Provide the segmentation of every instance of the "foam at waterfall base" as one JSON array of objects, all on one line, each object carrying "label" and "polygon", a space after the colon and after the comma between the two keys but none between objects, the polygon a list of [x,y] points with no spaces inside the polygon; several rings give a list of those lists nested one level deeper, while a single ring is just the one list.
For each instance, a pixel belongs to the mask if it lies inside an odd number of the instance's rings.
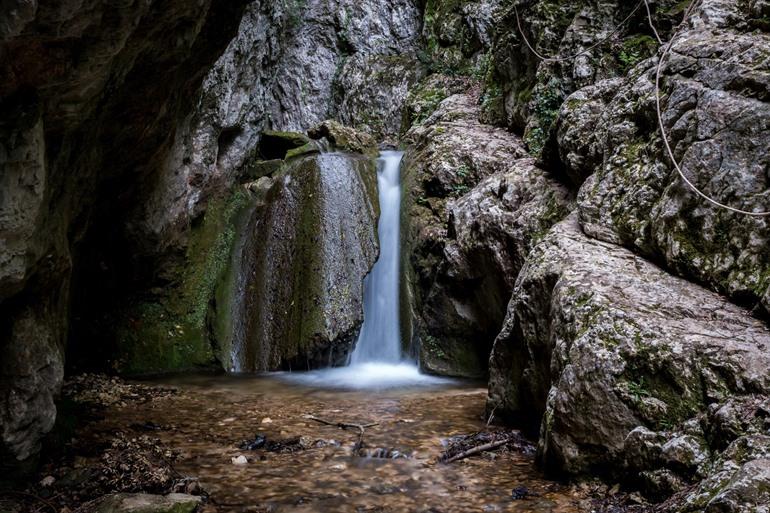
[{"label": "foam at waterfall base", "polygon": [[406,388],[445,385],[453,382],[449,379],[436,377],[420,373],[418,367],[412,363],[405,362],[401,363],[367,362],[344,367],[323,369],[309,372],[279,373],[281,379],[303,385],[325,388],[356,389],[369,389],[376,390],[398,388]]}]

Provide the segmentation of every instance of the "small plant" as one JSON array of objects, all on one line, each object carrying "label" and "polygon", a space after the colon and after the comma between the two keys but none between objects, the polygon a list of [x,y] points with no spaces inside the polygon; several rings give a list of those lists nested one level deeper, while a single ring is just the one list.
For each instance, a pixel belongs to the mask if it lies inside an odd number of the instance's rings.
[{"label": "small plant", "polygon": [[630,38],[624,41],[621,49],[618,55],[618,60],[620,64],[621,71],[625,73],[643,60],[649,57],[654,53],[656,46],[654,39],[646,35],[641,35]]},{"label": "small plant", "polygon": [[536,155],[542,151],[556,119],[562,102],[562,95],[558,87],[558,83],[555,79],[551,79],[546,85],[537,87],[534,92],[531,103],[536,126],[525,133],[525,140],[531,152]]},{"label": "small plant", "polygon": [[470,191],[470,187],[465,184],[460,183],[462,184],[457,184],[453,185],[452,190],[452,194],[457,197],[462,196],[465,194]]},{"label": "small plant", "polygon": [[632,381],[628,383],[628,387],[629,391],[634,397],[638,401],[645,397],[650,397],[650,393],[647,389],[645,380],[642,376],[637,383]]}]

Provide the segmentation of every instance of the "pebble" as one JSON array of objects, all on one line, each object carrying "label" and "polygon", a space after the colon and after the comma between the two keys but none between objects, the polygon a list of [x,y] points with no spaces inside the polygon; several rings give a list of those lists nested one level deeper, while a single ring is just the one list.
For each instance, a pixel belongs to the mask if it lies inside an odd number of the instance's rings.
[{"label": "pebble", "polygon": [[40,485],[44,487],[49,487],[53,485],[56,480],[56,478],[50,475],[45,477],[40,481]]},{"label": "pebble", "polygon": [[274,421],[271,418],[267,417],[266,417],[261,420],[261,424],[270,424]]},{"label": "pebble", "polygon": [[248,464],[248,461],[246,457],[242,455],[239,455],[239,456],[231,458],[232,463],[236,465],[244,465]]}]

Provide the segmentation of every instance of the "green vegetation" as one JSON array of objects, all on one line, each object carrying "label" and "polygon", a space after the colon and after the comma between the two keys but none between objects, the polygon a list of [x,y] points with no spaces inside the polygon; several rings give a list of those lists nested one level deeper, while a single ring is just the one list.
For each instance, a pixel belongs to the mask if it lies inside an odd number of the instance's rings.
[{"label": "green vegetation", "polygon": [[230,197],[211,200],[201,225],[192,228],[183,264],[172,271],[177,277],[160,296],[136,303],[130,307],[125,324],[116,329],[120,353],[114,365],[124,373],[140,375],[213,366],[216,360],[209,338],[207,320],[210,304],[218,283],[230,266],[237,221],[240,215],[251,204],[249,193],[239,188]]},{"label": "green vegetation", "polygon": [[643,60],[648,58],[653,55],[657,48],[657,43],[653,38],[647,35],[638,35],[627,39],[623,42],[622,47],[617,57],[620,65],[620,69],[622,73],[626,73],[637,64]]},{"label": "green vegetation", "polygon": [[[558,85],[558,83],[554,77],[547,84],[536,86],[534,90],[532,104],[535,126],[528,129],[525,134],[524,139],[527,144],[529,149],[533,154],[538,155],[541,153],[548,139],[562,102],[563,97]],[[519,94],[524,95],[524,91]]]}]

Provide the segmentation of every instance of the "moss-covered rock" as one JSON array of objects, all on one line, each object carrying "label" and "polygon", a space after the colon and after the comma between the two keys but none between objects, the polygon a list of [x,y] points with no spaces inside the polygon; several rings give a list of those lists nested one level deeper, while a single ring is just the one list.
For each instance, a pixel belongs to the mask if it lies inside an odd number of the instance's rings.
[{"label": "moss-covered rock", "polygon": [[139,298],[127,308],[116,329],[117,347],[114,364],[115,369],[126,374],[143,374],[185,370],[217,366],[209,331],[209,319],[211,303],[218,284],[227,274],[235,241],[243,215],[255,203],[252,194],[240,186],[232,194],[211,200],[201,223],[192,228],[185,258],[171,273],[174,277],[171,283],[146,300]]},{"label": "moss-covered rock", "polygon": [[[637,4],[625,2],[585,2],[581,0],[546,0],[525,5],[518,2],[509,2],[502,7],[496,18],[495,40],[491,52],[490,83],[499,86],[504,100],[495,104],[497,111],[490,113],[490,119],[504,119],[505,124],[518,133],[524,133],[525,141],[533,155],[546,161],[555,150],[553,143],[554,124],[560,107],[570,93],[600,80],[624,74],[638,62],[654,53],[655,48],[650,38],[647,18]],[[676,15],[669,9],[680,2],[676,0],[666,0],[653,6],[653,17],[663,38],[674,22]],[[542,60],[531,51],[524,38],[542,55],[565,60]],[[624,24],[620,23],[632,13],[636,13]]]},{"label": "moss-covered rock", "polygon": [[[579,193],[581,227],[591,236],[628,247],[648,258],[662,262],[674,272],[729,296],[739,303],[770,311],[770,224],[767,218],[735,213],[706,201],[687,185],[673,168],[659,133],[655,92],[655,59],[639,63],[624,80],[601,81],[570,96],[560,114],[558,137],[562,159],[569,173],[589,177]],[[770,146],[770,105],[764,92],[770,88],[770,74],[751,74],[747,70],[763,66],[770,52],[770,41],[751,32],[745,23],[751,12],[746,4],[705,4],[695,13],[709,21],[705,26],[694,21],[673,41],[672,54],[663,67],[661,97],[662,117],[669,142],[686,178],[715,201],[750,212],[770,211],[770,157],[766,149]]]},{"label": "moss-covered rock", "polygon": [[424,9],[423,35],[425,42],[425,59],[433,73],[449,75],[472,75],[492,43],[494,28],[494,16],[500,0],[427,0]]},{"label": "moss-covered rock", "polygon": [[344,125],[334,120],[326,120],[308,131],[309,136],[313,139],[318,140],[325,138],[332,146],[335,150],[357,153],[371,157],[376,157],[378,153],[377,143],[373,137],[369,134]]},{"label": "moss-covered rock", "polygon": [[403,240],[405,277],[404,284],[404,337],[418,347],[421,365],[425,370],[439,374],[478,377],[485,374],[491,344],[501,325],[515,279],[527,253],[551,225],[567,214],[570,194],[526,157],[519,138],[507,132],[478,122],[479,106],[468,96],[456,95],[445,99],[434,113],[405,134],[409,142],[404,163]]},{"label": "moss-covered rock", "polygon": [[[491,371],[489,408],[510,419],[529,420],[528,429],[540,433],[539,458],[550,471],[574,474],[595,473],[624,468],[638,472],[667,468],[690,478],[703,459],[693,447],[706,443],[706,435],[697,428],[711,403],[727,400],[731,395],[770,394],[770,354],[770,331],[764,323],[712,292],[668,274],[625,249],[586,237],[574,216],[556,226],[531,253],[514,290],[505,326],[496,341],[490,363]],[[659,456],[640,458],[631,433],[640,428],[663,434]]]}]

